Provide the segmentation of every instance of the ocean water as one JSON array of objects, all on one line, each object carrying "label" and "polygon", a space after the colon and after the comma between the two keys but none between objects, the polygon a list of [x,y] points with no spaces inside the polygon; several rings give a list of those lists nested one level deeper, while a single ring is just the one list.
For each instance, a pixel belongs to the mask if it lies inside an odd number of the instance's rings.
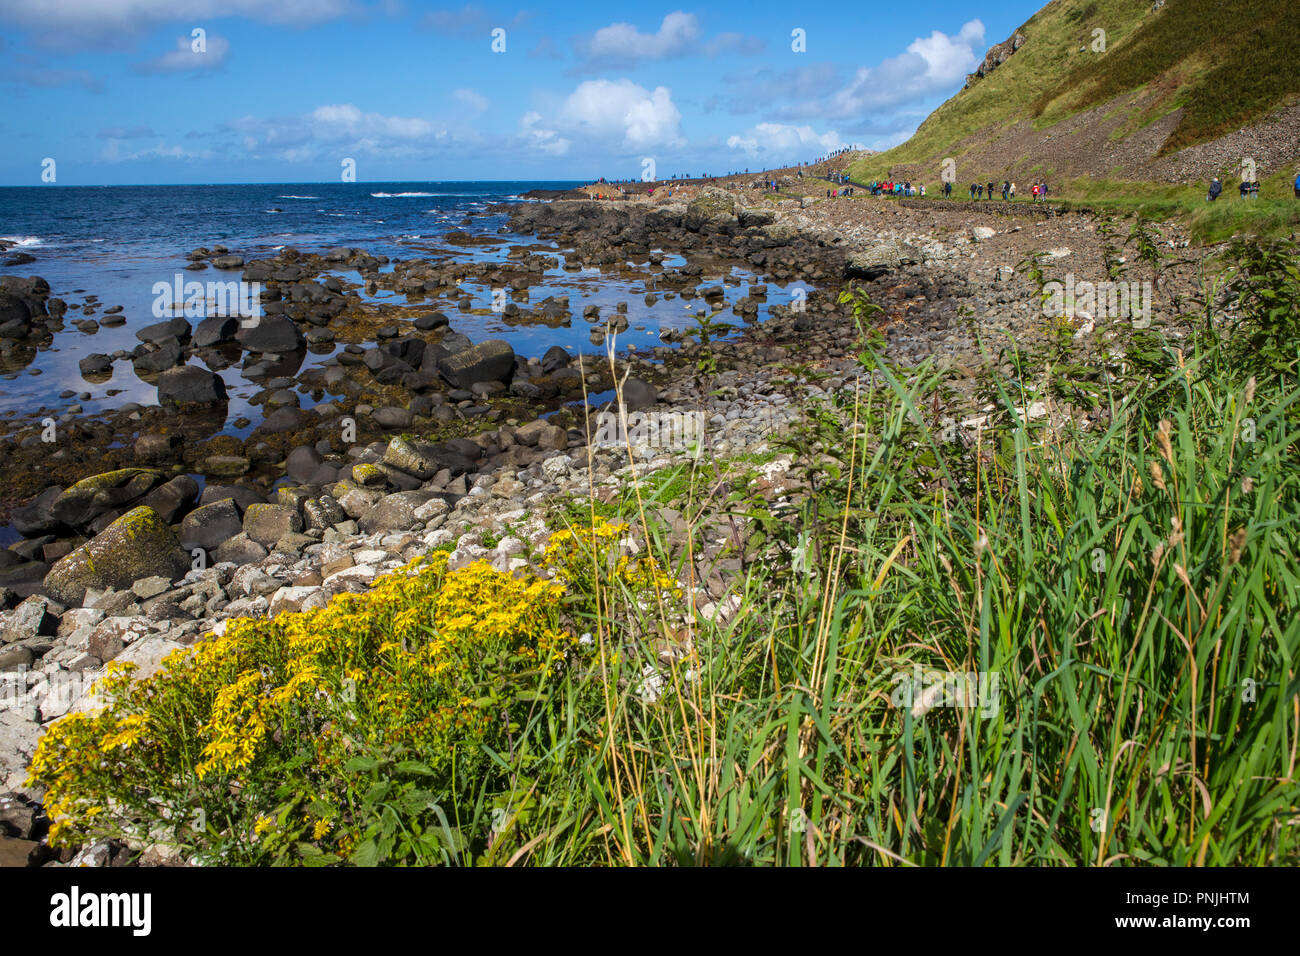
[{"label": "ocean water", "polygon": [[[0,268],[0,274],[45,277],[54,295],[74,304],[98,295],[97,322],[110,306],[121,305],[127,324],[85,335],[71,323],[83,314],[70,309],[50,348],[41,350],[27,368],[0,375],[0,434],[15,416],[61,412],[75,401],[90,415],[133,401],[153,405],[157,389],[136,376],[129,362],[116,361],[110,381],[92,385],[81,378],[77,363],[83,356],[136,347],[135,330],[159,320],[152,312],[155,282],[172,282],[176,273],[199,282],[239,279],[239,270],[183,271],[189,250],[223,245],[248,259],[269,256],[288,245],[307,253],[345,244],[403,260],[451,251],[458,259],[504,259],[511,246],[554,247],[530,237],[497,233],[508,217],[476,215],[467,226],[465,217],[495,203],[520,201],[530,189],[571,189],[577,182],[524,182],[324,183],[228,185],[74,187],[49,186],[0,188],[0,238],[18,242],[17,250],[37,256],[37,262]],[[569,273],[557,268],[529,288],[533,306],[549,295],[570,294],[574,318],[569,328],[507,324],[500,315],[459,313],[447,299],[425,301],[448,314],[453,328],[475,340],[503,337],[523,356],[539,355],[552,345],[592,352],[589,324],[581,319],[582,306],[592,302],[608,312],[619,301],[628,301],[630,328],[618,341],[644,349],[659,344],[659,330],[693,324],[680,298],[645,307],[637,283],[592,270]],[[248,402],[261,388],[243,378],[238,365],[220,371],[230,394],[227,432],[245,435],[261,418],[261,406]],[[489,244],[448,247],[441,240],[453,230],[491,238]],[[467,284],[477,310],[490,308],[492,290]],[[785,288],[769,286],[768,306],[789,301],[797,282]],[[742,285],[726,287],[729,302],[747,293],[749,275],[736,271]],[[329,349],[303,355],[300,370],[329,358]],[[357,271],[341,269],[334,273],[351,283],[359,280]],[[411,301],[382,291],[369,301]],[[58,397],[67,390],[91,394],[89,399]],[[237,429],[232,423],[243,416],[255,424]],[[301,407],[313,404],[304,392]]]}]

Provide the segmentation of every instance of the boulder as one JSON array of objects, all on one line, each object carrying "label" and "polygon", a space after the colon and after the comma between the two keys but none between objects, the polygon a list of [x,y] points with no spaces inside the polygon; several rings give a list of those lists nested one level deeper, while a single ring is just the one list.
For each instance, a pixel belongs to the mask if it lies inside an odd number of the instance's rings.
[{"label": "boulder", "polygon": [[234,338],[240,327],[240,323],[235,317],[227,316],[212,316],[202,320],[198,325],[193,334],[193,345],[197,348],[205,348],[229,341]]},{"label": "boulder", "polygon": [[236,478],[246,473],[251,468],[251,462],[247,457],[232,455],[212,455],[203,460],[203,469],[206,474],[221,478]]},{"label": "boulder", "polygon": [[287,476],[298,482],[309,483],[323,462],[321,455],[310,445],[295,447],[289,454],[286,460],[285,469]]},{"label": "boulder", "polygon": [[437,364],[438,371],[454,386],[467,389],[476,382],[494,381],[507,382],[512,377],[515,367],[515,353],[509,343],[503,340],[491,339],[469,347],[439,360]]},{"label": "boulder", "polygon": [[212,483],[205,486],[199,501],[200,506],[217,502],[226,499],[233,499],[241,515],[251,504],[265,502],[265,498],[255,490],[243,485],[225,485]]},{"label": "boulder", "polygon": [[437,496],[435,492],[412,490],[385,496],[373,505],[360,519],[360,527],[363,532],[369,534],[380,532],[410,530],[424,523],[415,517],[415,511],[431,499]]},{"label": "boulder", "polygon": [[174,579],[190,570],[189,557],[180,549],[175,535],[151,507],[138,507],[122,516],[97,536],[55,564],[44,580],[45,592],[67,606],[80,606],[88,588],[99,591],[109,588],[129,588],[138,579],[159,574]]},{"label": "boulder", "polygon": [[428,331],[447,326],[449,322],[448,317],[440,311],[419,316],[413,322],[414,327],[423,331]]},{"label": "boulder", "polygon": [[100,353],[92,353],[79,360],[78,365],[80,371],[83,376],[103,375],[112,371],[112,360],[110,356]]},{"label": "boulder", "polygon": [[658,399],[657,389],[652,385],[641,380],[630,377],[624,384],[622,390],[623,403],[629,411],[645,409],[655,404]]},{"label": "boulder", "polygon": [[180,475],[147,493],[141,503],[154,509],[165,523],[174,524],[186,510],[198,499],[199,487],[196,481],[188,475]]},{"label": "boulder", "polygon": [[62,494],[64,490],[58,486],[50,486],[25,505],[13,510],[11,519],[14,529],[25,537],[36,537],[56,530],[61,522],[52,514],[52,507]]},{"label": "boulder", "polygon": [[57,632],[60,622],[60,616],[65,610],[62,605],[56,604],[43,595],[32,595],[24,600],[13,610],[0,616],[0,643],[9,643],[28,639],[37,636],[50,636]]},{"label": "boulder", "polygon": [[382,460],[386,464],[421,480],[427,480],[437,473],[440,466],[430,447],[426,446],[417,446],[399,437],[394,437],[390,442]]},{"label": "boulder", "polygon": [[228,562],[241,565],[248,564],[259,561],[267,557],[269,553],[267,549],[241,532],[225,541],[217,548],[213,556],[217,563]]},{"label": "boulder", "polygon": [[414,416],[408,409],[391,406],[377,408],[371,415],[376,424],[383,428],[409,428],[413,422]]},{"label": "boulder", "polygon": [[565,349],[557,345],[549,348],[541,359],[541,367],[544,374],[549,374],[557,370],[566,368],[570,365],[571,357]]},{"label": "boulder", "polygon": [[684,220],[685,227],[696,232],[709,225],[722,226],[736,221],[735,215],[738,205],[734,196],[725,190],[715,187],[706,186],[702,188],[696,198],[688,204]]},{"label": "boulder", "polygon": [[306,526],[323,531],[348,519],[348,515],[333,497],[325,495],[317,499],[308,500],[304,503],[303,510]]},{"label": "boulder", "polygon": [[537,419],[518,428],[515,434],[516,441],[521,445],[532,447],[537,446],[554,450],[561,450],[567,447],[567,433],[564,429],[554,425],[544,419]]},{"label": "boulder", "polygon": [[178,317],[151,324],[140,329],[135,333],[136,337],[143,342],[154,344],[162,344],[171,339],[182,341],[188,340],[191,335],[191,326],[185,318]]},{"label": "boulder", "polygon": [[738,216],[740,225],[744,227],[769,225],[775,222],[778,216],[775,209],[759,207],[748,207],[740,210]]},{"label": "boulder", "polygon": [[160,405],[209,404],[224,402],[226,398],[225,382],[216,374],[206,369],[195,366],[185,366],[167,370],[162,373],[158,381],[158,401]]},{"label": "boulder", "polygon": [[[0,710],[0,791],[24,792],[23,785],[31,759],[42,731],[41,724],[22,712],[21,708]],[[20,847],[20,853],[0,858],[0,865],[22,865],[35,843],[30,847]]]},{"label": "boulder", "polygon": [[466,334],[449,331],[436,344],[448,354],[455,354],[469,348],[473,343]]},{"label": "boulder", "polygon": [[279,353],[298,351],[305,348],[305,338],[294,323],[284,316],[268,315],[262,317],[256,325],[240,329],[236,335],[237,340],[245,350],[256,352]]},{"label": "boulder", "polygon": [[853,254],[846,263],[846,276],[872,280],[904,266],[916,264],[921,258],[919,252],[909,245],[893,240],[879,243],[869,249]]},{"label": "boulder", "polygon": [[70,527],[83,527],[100,515],[140,498],[162,481],[162,474],[156,470],[137,468],[125,468],[86,478],[69,487],[53,503],[50,510],[53,518]]},{"label": "boulder", "polygon": [[349,518],[358,519],[369,511],[383,496],[382,492],[356,487],[351,487],[338,498],[338,502]]},{"label": "boulder", "polygon": [[145,462],[163,462],[171,460],[182,441],[182,436],[176,433],[146,432],[138,436],[133,446],[133,452],[136,459]]},{"label": "boulder", "polygon": [[167,339],[160,344],[156,350],[146,351],[134,356],[132,360],[133,366],[137,374],[145,375],[161,372],[176,367],[181,361],[183,350],[178,339]]},{"label": "boulder", "polygon": [[207,552],[215,551],[226,541],[241,533],[243,525],[239,511],[233,499],[225,498],[209,504],[202,505],[189,513],[181,522],[179,543],[181,547],[188,551],[198,547]]},{"label": "boulder", "polygon": [[284,534],[302,531],[302,521],[296,511],[285,506],[269,504],[252,504],[246,509],[243,522],[243,533],[257,543],[266,547],[272,547]]}]

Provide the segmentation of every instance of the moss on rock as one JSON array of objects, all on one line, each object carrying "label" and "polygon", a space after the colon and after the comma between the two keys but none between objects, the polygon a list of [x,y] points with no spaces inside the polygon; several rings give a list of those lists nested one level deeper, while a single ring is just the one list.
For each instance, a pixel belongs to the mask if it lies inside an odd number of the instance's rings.
[{"label": "moss on rock", "polygon": [[164,479],[162,472],[153,469],[123,468],[82,479],[65,490],[52,504],[51,513],[57,520],[74,527],[84,525],[103,513],[141,497]]},{"label": "moss on rock", "polygon": [[174,579],[189,570],[189,560],[179,546],[175,535],[153,508],[145,506],[135,509],[120,517],[100,534],[56,563],[44,580],[44,588],[50,596],[69,606],[80,606],[87,589],[128,588],[138,579],[159,575]]}]

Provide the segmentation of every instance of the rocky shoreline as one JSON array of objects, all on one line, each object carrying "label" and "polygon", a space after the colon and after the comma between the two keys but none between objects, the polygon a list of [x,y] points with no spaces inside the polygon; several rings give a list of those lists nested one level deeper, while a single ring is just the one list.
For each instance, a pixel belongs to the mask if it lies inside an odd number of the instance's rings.
[{"label": "rocky shoreline", "polygon": [[[576,312],[565,295],[530,303],[527,289],[559,261],[543,251],[516,248],[505,263],[428,258],[393,264],[351,247],[247,262],[226,250],[195,250],[191,258],[263,283],[263,318],[249,329],[232,317],[168,320],[140,330],[138,355],[106,359],[157,365],[159,405],[126,407],[101,420],[84,420],[70,410],[55,423],[61,435],[52,452],[35,421],[0,442],[11,468],[12,524],[26,539],[0,554],[0,821],[6,862],[70,862],[43,846],[38,793],[25,789],[26,766],[44,725],[93,703],[92,685],[110,661],[131,661],[148,675],[168,653],[221,631],[229,618],[314,609],[435,547],[451,547],[453,569],[481,559],[510,572],[553,530],[547,519],[558,501],[612,494],[632,473],[661,468],[685,454],[657,449],[600,445],[576,402],[620,386],[630,410],[694,412],[707,424],[705,454],[718,457],[762,448],[800,419],[806,400],[853,387],[855,318],[836,293],[846,280],[862,284],[882,311],[870,318],[895,359],[908,364],[930,357],[974,375],[990,335],[1026,343],[1043,334],[1034,285],[1016,264],[1035,250],[1089,275],[1103,269],[1108,252],[1093,217],[1009,212],[999,228],[970,224],[970,213],[929,204],[823,202],[811,196],[754,202],[742,189],[691,190],[676,204],[609,203],[566,199],[513,206],[509,229],[564,249],[564,270],[596,268],[642,281],[646,299],[681,297],[704,319],[719,315],[736,268],[761,278],[728,307],[739,323],[731,336],[609,356],[554,349],[525,359],[503,340],[468,341],[446,314],[474,307],[459,283],[470,279],[509,290],[508,319],[568,323]],[[0,283],[0,351],[39,344],[66,311],[40,279]],[[207,364],[243,362],[244,376],[262,382],[269,415],[243,439],[222,435],[224,390],[217,374],[182,362],[196,354]],[[766,283],[795,280],[813,288],[797,305],[774,305],[756,322]],[[607,314],[588,306],[593,343],[616,342],[630,321],[621,307]],[[793,487],[787,455],[764,468],[762,494],[774,501]],[[708,567],[721,547],[701,553],[698,579],[716,598],[730,566]],[[408,302],[379,311],[361,308],[358,288],[404,295]],[[304,350],[341,343],[328,362],[294,378]],[[78,862],[118,863],[122,849],[104,845],[82,849]],[[176,862],[164,847],[138,848],[149,862]],[[301,409],[295,385],[319,391],[318,403]],[[338,268],[357,271],[356,284],[321,274]],[[797,370],[816,367],[817,382]]]}]

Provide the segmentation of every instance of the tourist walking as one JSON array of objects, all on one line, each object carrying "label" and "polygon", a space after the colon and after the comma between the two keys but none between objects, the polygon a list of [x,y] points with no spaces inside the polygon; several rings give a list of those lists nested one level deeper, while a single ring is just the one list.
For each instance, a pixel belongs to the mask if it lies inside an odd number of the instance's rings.
[{"label": "tourist walking", "polygon": [[1212,202],[1216,200],[1222,192],[1222,186],[1218,177],[1214,177],[1210,185],[1207,197],[1207,201]]}]

